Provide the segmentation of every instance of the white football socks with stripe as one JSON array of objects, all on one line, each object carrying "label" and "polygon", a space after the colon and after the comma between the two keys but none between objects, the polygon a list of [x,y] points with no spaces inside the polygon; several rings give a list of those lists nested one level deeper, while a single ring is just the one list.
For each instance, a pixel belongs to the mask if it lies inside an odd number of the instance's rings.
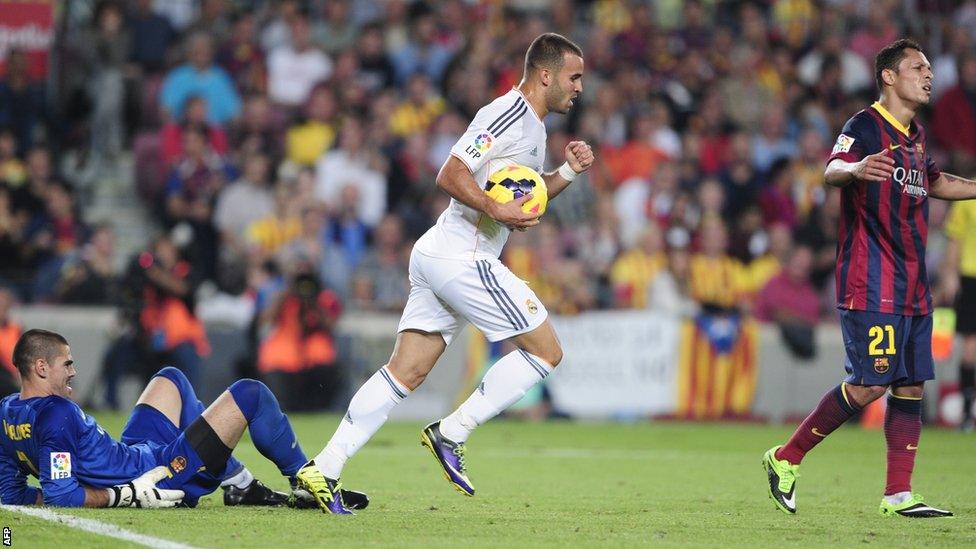
[{"label": "white football socks with stripe", "polygon": [[386,421],[391,410],[412,392],[396,379],[384,366],[366,381],[353,397],[346,413],[329,442],[314,460],[321,473],[330,479],[339,479],[345,462],[360,449]]},{"label": "white football socks with stripe", "polygon": [[489,420],[522,398],[527,391],[552,372],[553,367],[541,358],[521,350],[516,350],[499,359],[486,373],[482,382],[467,400],[454,412],[440,422],[440,433],[451,441],[459,443],[464,442],[475,428]]}]

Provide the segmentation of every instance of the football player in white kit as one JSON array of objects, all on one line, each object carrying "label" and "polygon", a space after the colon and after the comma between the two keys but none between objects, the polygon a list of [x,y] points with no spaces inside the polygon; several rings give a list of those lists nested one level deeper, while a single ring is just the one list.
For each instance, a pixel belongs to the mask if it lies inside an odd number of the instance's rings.
[{"label": "football player in white kit", "polygon": [[[503,204],[496,203],[483,192],[489,175],[508,165],[525,165],[542,173],[546,150],[546,130],[542,119],[550,112],[567,113],[582,92],[583,61],[581,48],[559,34],[547,33],[536,38],[526,52],[523,77],[518,86],[479,110],[437,176],[437,185],[453,198],[433,227],[418,240],[411,254],[409,272],[411,291],[400,321],[395,347],[389,362],[368,379],[351,400],[348,411],[325,448],[297,474],[300,483],[314,495],[325,513],[350,514],[343,504],[338,480],[345,462],[368,441],[386,420],[391,409],[420,385],[466,320],[472,323],[492,342],[511,338],[517,349],[495,362],[472,395],[452,414],[425,427],[421,437],[454,487],[468,496],[475,494],[465,468],[465,442],[472,431],[520,399],[525,392],[548,375],[563,357],[561,347],[544,307],[533,291],[498,260],[511,230],[525,230],[539,223],[538,215],[524,213],[520,207],[531,195]],[[595,159],[590,146],[580,140],[566,145],[566,161],[558,170],[544,175],[550,200],[566,188],[577,175],[589,169]]]}]

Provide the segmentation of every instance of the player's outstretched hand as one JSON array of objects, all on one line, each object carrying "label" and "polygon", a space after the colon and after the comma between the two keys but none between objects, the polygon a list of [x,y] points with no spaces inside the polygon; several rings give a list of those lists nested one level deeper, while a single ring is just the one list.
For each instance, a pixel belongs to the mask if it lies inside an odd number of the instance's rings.
[{"label": "player's outstretched hand", "polygon": [[889,155],[889,150],[885,149],[877,153],[868,156],[855,164],[852,173],[855,179],[862,181],[875,182],[885,181],[891,177],[894,171],[895,166],[895,162]]},{"label": "player's outstretched hand", "polygon": [[156,484],[170,475],[168,467],[159,465],[130,482],[108,488],[109,494],[108,507],[127,507],[154,508],[173,507],[180,503],[185,495],[183,491],[157,488]]},{"label": "player's outstretched hand", "polygon": [[591,147],[585,141],[572,141],[567,144],[565,151],[566,157],[566,161],[573,170],[577,173],[582,173],[588,170],[593,164],[595,157]]},{"label": "player's outstretched hand", "polygon": [[510,229],[523,231],[539,223],[539,215],[535,214],[527,213],[522,210],[522,205],[533,196],[528,194],[504,204],[492,203],[494,206],[488,214],[496,221],[505,225]]}]

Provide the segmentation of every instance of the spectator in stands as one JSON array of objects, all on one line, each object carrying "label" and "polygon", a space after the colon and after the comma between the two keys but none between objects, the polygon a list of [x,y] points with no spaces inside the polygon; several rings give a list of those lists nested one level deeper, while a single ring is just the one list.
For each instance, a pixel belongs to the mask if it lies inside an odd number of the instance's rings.
[{"label": "spectator in stands", "polygon": [[823,137],[818,130],[812,127],[808,127],[801,132],[798,141],[798,154],[793,160],[793,169],[797,188],[794,193],[799,224],[805,222],[813,209],[823,204],[826,196],[823,181],[823,160],[827,155],[828,151]]},{"label": "spectator in stands", "polygon": [[380,24],[374,23],[365,26],[356,43],[355,51],[359,59],[360,79],[367,91],[373,93],[391,87],[395,78],[394,67],[385,49],[382,28]]},{"label": "spectator in stands", "polygon": [[759,188],[759,177],[752,163],[752,146],[748,135],[744,132],[737,131],[730,136],[728,145],[726,166],[720,175],[720,179],[723,185],[725,193],[725,210],[723,214],[724,219],[736,220],[749,205],[754,204]]},{"label": "spectator in stands", "polygon": [[289,161],[299,166],[310,167],[333,146],[337,131],[336,117],[338,112],[338,104],[332,87],[322,85],[316,87],[311,93],[305,109],[305,122],[291,126],[287,131],[286,138],[286,156]]},{"label": "spectator in stands", "polygon": [[172,167],[185,156],[183,146],[185,138],[184,133],[187,128],[193,128],[201,130],[206,134],[208,146],[217,154],[225,158],[228,153],[228,139],[226,134],[220,126],[208,123],[208,107],[204,96],[191,96],[187,101],[182,120],[169,120],[162,128],[160,134],[161,157],[166,166]]},{"label": "spectator in stands", "polygon": [[290,109],[294,109],[305,103],[312,89],[318,84],[327,80],[332,72],[332,62],[327,55],[311,42],[311,30],[308,20],[304,17],[298,17],[291,25],[291,40],[289,45],[280,46],[268,53],[267,61],[268,71],[268,91],[270,99],[274,102]]},{"label": "spectator in stands", "polygon": [[776,223],[783,224],[793,229],[798,223],[797,208],[794,199],[796,178],[791,160],[787,157],[782,157],[774,162],[769,168],[769,172],[765,188],[759,193],[758,203],[763,215],[763,221],[766,226]]},{"label": "spectator in stands", "polygon": [[865,14],[866,20],[859,30],[850,37],[849,44],[849,50],[861,56],[866,64],[871,65],[877,52],[901,37],[901,31],[895,19],[883,10],[873,9],[868,9]]},{"label": "spectator in stands", "polygon": [[0,183],[8,186],[14,188],[21,186],[27,180],[27,173],[25,165],[18,156],[18,148],[16,136],[12,131],[8,129],[0,128]]},{"label": "spectator in stands", "polygon": [[279,181],[274,190],[274,208],[269,214],[256,220],[248,225],[245,232],[248,246],[254,256],[261,260],[269,259],[280,249],[300,237],[302,227],[301,216],[301,209],[303,205],[296,197],[294,186],[290,181]]},{"label": "spectator in stands", "polygon": [[214,223],[219,233],[224,255],[244,257],[246,253],[246,231],[252,223],[271,214],[274,209],[274,198],[269,186],[269,158],[261,153],[247,156],[244,162],[243,175],[233,183],[221,189],[217,197],[214,218]]},{"label": "spectator in stands", "polygon": [[348,0],[326,0],[322,4],[322,18],[315,24],[312,32],[315,43],[329,55],[334,55],[343,50],[349,49],[356,41],[359,31],[358,25],[352,19]]},{"label": "spectator in stands", "polygon": [[195,293],[201,279],[194,265],[180,257],[180,251],[168,237],[157,237],[149,249],[136,257],[136,269],[139,275],[139,286],[141,293],[141,305],[139,316],[142,331],[147,335],[150,347],[162,364],[170,364],[181,370],[195,387],[199,388],[202,359],[210,354],[211,349],[203,324],[195,315]]},{"label": "spectator in stands", "polygon": [[330,206],[337,206],[344,187],[355,187],[359,200],[355,205],[357,217],[371,227],[377,224],[385,213],[387,198],[385,167],[383,160],[375,150],[365,141],[364,128],[357,118],[347,117],[342,120],[339,136],[338,147],[329,151],[316,162],[316,197]]},{"label": "spectator in stands", "polygon": [[368,288],[370,298],[368,300],[375,311],[397,312],[402,310],[406,303],[410,288],[408,278],[409,254],[404,252],[410,248],[404,245],[402,221],[396,215],[386,215],[376,227],[373,233],[372,246],[359,264],[353,278],[354,287],[362,289]]},{"label": "spectator in stands", "polygon": [[389,122],[393,134],[401,138],[416,134],[426,133],[434,122],[446,109],[446,104],[442,97],[432,88],[430,80],[426,74],[420,72],[411,76],[406,85],[406,98],[397,105]]},{"label": "spectator in stands", "polygon": [[302,2],[298,0],[280,0],[271,7],[272,13],[271,17],[262,27],[260,38],[260,43],[263,50],[269,52],[279,47],[290,45],[292,24],[303,16]]},{"label": "spectator in stands", "polygon": [[68,256],[60,272],[60,277],[55,290],[56,301],[63,303],[91,305],[111,305],[118,302],[117,294],[119,281],[115,268],[115,233],[112,225],[105,222],[93,225],[88,243]]},{"label": "spectator in stands", "polygon": [[723,314],[737,311],[744,295],[743,282],[743,268],[741,263],[728,255],[728,230],[722,219],[711,218],[703,221],[700,231],[700,251],[692,256],[689,272],[689,282],[690,294],[707,312]]},{"label": "spectator in stands", "polygon": [[26,183],[18,187],[13,188],[11,196],[12,206],[16,213],[25,217],[28,223],[37,217],[45,214],[48,189],[56,182],[53,169],[50,151],[46,147],[38,146],[33,148],[28,152],[26,157],[27,179]]},{"label": "spectator in stands", "polygon": [[328,209],[332,212],[325,227],[327,242],[334,244],[338,247],[350,269],[355,269],[367,251],[370,228],[359,214],[361,201],[358,189],[359,188],[349,185],[342,189],[337,205]]},{"label": "spectator in stands", "polygon": [[208,122],[219,125],[226,125],[239,115],[241,108],[241,100],[233,82],[225,70],[213,64],[213,42],[208,34],[198,33],[189,36],[185,42],[187,63],[177,67],[168,73],[164,81],[160,97],[160,103],[170,117],[181,119],[188,99],[194,96],[202,96],[206,99],[208,107]]},{"label": "spectator in stands", "polygon": [[10,311],[15,302],[14,294],[5,288],[0,287],[0,395],[6,396],[11,393],[19,391],[20,385],[20,377],[17,369],[13,363],[13,353],[14,347],[22,332],[22,326],[10,316]]},{"label": "spectator in stands", "polygon": [[777,161],[784,158],[792,158],[796,153],[795,139],[788,132],[789,121],[784,106],[778,103],[766,106],[766,110],[762,118],[762,123],[759,131],[753,139],[753,164],[757,171],[764,173],[768,172]]},{"label": "spectator in stands", "polygon": [[0,285],[18,285],[30,279],[30,274],[27,269],[23,239],[23,235],[26,223],[26,216],[20,215],[13,209],[11,193],[6,186],[0,184],[0,256],[4,260],[0,264]]},{"label": "spectator in stands", "polygon": [[266,96],[259,94],[254,94],[247,97],[244,104],[243,113],[240,119],[230,126],[230,146],[238,162],[253,154],[264,154],[273,159],[281,158],[282,151],[282,141],[278,126],[273,114],[271,106]]},{"label": "spectator in stands", "polygon": [[191,258],[205,279],[212,279],[216,275],[217,236],[212,217],[216,197],[222,188],[236,177],[235,169],[210,148],[207,142],[207,136],[201,128],[187,127],[184,131],[184,155],[172,170],[166,188],[165,212],[163,218],[169,228],[179,224],[187,224],[192,230],[192,241]]},{"label": "spectator in stands", "polygon": [[443,72],[451,58],[452,52],[446,47],[437,42],[437,23],[431,8],[424,4],[419,3],[411,5],[410,36],[407,42],[400,47],[390,50],[395,52],[392,60],[396,73],[397,81],[402,84],[406,83],[410,76],[418,72],[425,72],[433,82],[440,83]]},{"label": "spectator in stands", "polygon": [[248,11],[240,11],[234,15],[230,37],[220,45],[217,56],[217,63],[228,71],[240,92],[245,95],[253,93],[266,93],[266,74],[265,55],[258,42],[255,15]]},{"label": "spectator in stands", "polygon": [[745,291],[751,296],[758,294],[770,280],[781,272],[787,264],[790,252],[793,248],[792,229],[783,223],[775,223],[766,227],[757,240],[762,240],[762,245],[754,244],[755,247],[763,246],[762,250],[753,250],[753,256],[743,271]]},{"label": "spectator in stands", "polygon": [[649,180],[655,175],[658,165],[668,159],[667,154],[655,147],[653,136],[655,129],[655,120],[650,112],[644,111],[631,120],[628,141],[620,147],[602,147],[601,155],[609,173],[610,181],[614,187],[618,187],[628,180],[635,178]]},{"label": "spectator in stands", "polygon": [[845,94],[854,94],[874,86],[873,74],[869,65],[860,55],[844,47],[845,36],[842,30],[828,28],[820,39],[815,42],[815,48],[800,59],[798,66],[798,75],[802,83],[813,88],[823,77],[827,59],[836,59],[840,70],[838,80]]},{"label": "spectator in stands", "polygon": [[958,56],[958,84],[945,92],[935,105],[932,127],[932,133],[936,140],[950,155],[952,165],[961,173],[968,173],[976,169],[976,53],[969,51]]},{"label": "spectator in stands", "polygon": [[199,33],[205,33],[212,37],[217,45],[227,40],[231,33],[232,23],[232,18],[227,8],[228,4],[227,0],[201,0],[197,2],[199,10],[193,22],[183,31],[188,34]]},{"label": "spectator in stands", "polygon": [[44,136],[47,111],[44,86],[42,82],[37,82],[30,76],[27,56],[21,49],[10,49],[7,54],[6,63],[6,72],[0,80],[0,128],[8,128],[14,132],[19,147],[17,155],[22,155],[34,145],[40,142]]},{"label": "spectator in stands", "polygon": [[65,183],[57,182],[49,185],[46,196],[46,210],[44,215],[35,217],[26,230],[27,250],[29,261],[37,270],[32,285],[32,300],[46,300],[53,295],[63,265],[69,254],[79,248],[88,239],[89,229],[79,217],[72,189]]},{"label": "spectator in stands", "polygon": [[147,75],[158,74],[164,69],[168,52],[176,37],[176,33],[168,19],[156,13],[153,8],[153,0],[137,0],[128,15],[126,24],[130,40],[131,48],[129,52],[129,60],[133,62]]},{"label": "spectator in stands", "polygon": [[655,276],[647,287],[646,307],[653,311],[677,317],[694,317],[699,309],[699,305],[690,294],[690,254],[687,246],[677,246],[671,248],[667,256],[667,267]]},{"label": "spectator in stands", "polygon": [[631,308],[642,309],[646,307],[649,286],[667,264],[667,257],[664,252],[664,235],[658,226],[652,225],[642,231],[633,247],[623,252],[613,263],[609,276],[616,306],[620,308]]},{"label": "spectator in stands", "polygon": [[814,355],[813,330],[820,319],[820,301],[817,291],[810,282],[809,276],[814,256],[809,248],[801,245],[791,250],[787,264],[783,271],[769,281],[761,291],[755,305],[755,314],[761,320],[777,323],[781,328],[785,342],[799,357],[810,358]]},{"label": "spectator in stands", "polygon": [[77,36],[77,43],[71,47],[83,65],[82,69],[87,75],[87,90],[92,103],[90,126],[91,164],[86,165],[86,171],[90,178],[111,167],[111,163],[122,150],[125,138],[124,109],[126,98],[125,80],[131,45],[131,38],[125,25],[123,7],[112,0],[103,0],[97,5],[89,28]]},{"label": "spectator in stands", "polygon": [[279,249],[276,255],[277,263],[283,265],[309,264],[313,266],[323,288],[334,291],[342,300],[348,297],[352,272],[341,249],[335,243],[327,240],[325,213],[320,208],[308,207],[301,214],[302,223],[300,236]]},{"label": "spectator in stands", "polygon": [[320,409],[331,404],[341,389],[342,372],[337,362],[337,354],[333,331],[342,311],[341,303],[333,292],[323,289],[308,265],[302,265],[294,275],[287,290],[262,312],[261,322],[271,331],[260,344],[258,355],[258,369],[264,381],[278,397],[283,409],[290,411],[306,411]]}]

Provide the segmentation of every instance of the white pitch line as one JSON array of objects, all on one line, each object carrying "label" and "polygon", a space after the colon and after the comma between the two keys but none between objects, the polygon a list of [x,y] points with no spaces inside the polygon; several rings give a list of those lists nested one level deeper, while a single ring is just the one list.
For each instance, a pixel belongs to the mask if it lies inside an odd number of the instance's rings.
[{"label": "white pitch line", "polygon": [[[686,451],[677,451],[666,449],[599,449],[551,447],[545,448],[526,448],[518,447],[506,449],[488,448],[481,450],[471,450],[470,455],[485,456],[495,458],[532,458],[597,459],[623,459],[644,460],[657,458],[662,459],[680,459],[701,454],[690,450]],[[414,453],[414,446],[392,446],[371,448],[367,445],[362,452],[401,454]]]},{"label": "white pitch line", "polygon": [[[133,532],[114,525],[91,519],[87,519],[65,514],[58,513],[47,509],[24,506],[0,505],[1,510],[15,512],[57,523],[99,535],[114,538],[149,547],[165,549],[194,549],[192,546]],[[25,537],[22,532],[19,537]]]}]

